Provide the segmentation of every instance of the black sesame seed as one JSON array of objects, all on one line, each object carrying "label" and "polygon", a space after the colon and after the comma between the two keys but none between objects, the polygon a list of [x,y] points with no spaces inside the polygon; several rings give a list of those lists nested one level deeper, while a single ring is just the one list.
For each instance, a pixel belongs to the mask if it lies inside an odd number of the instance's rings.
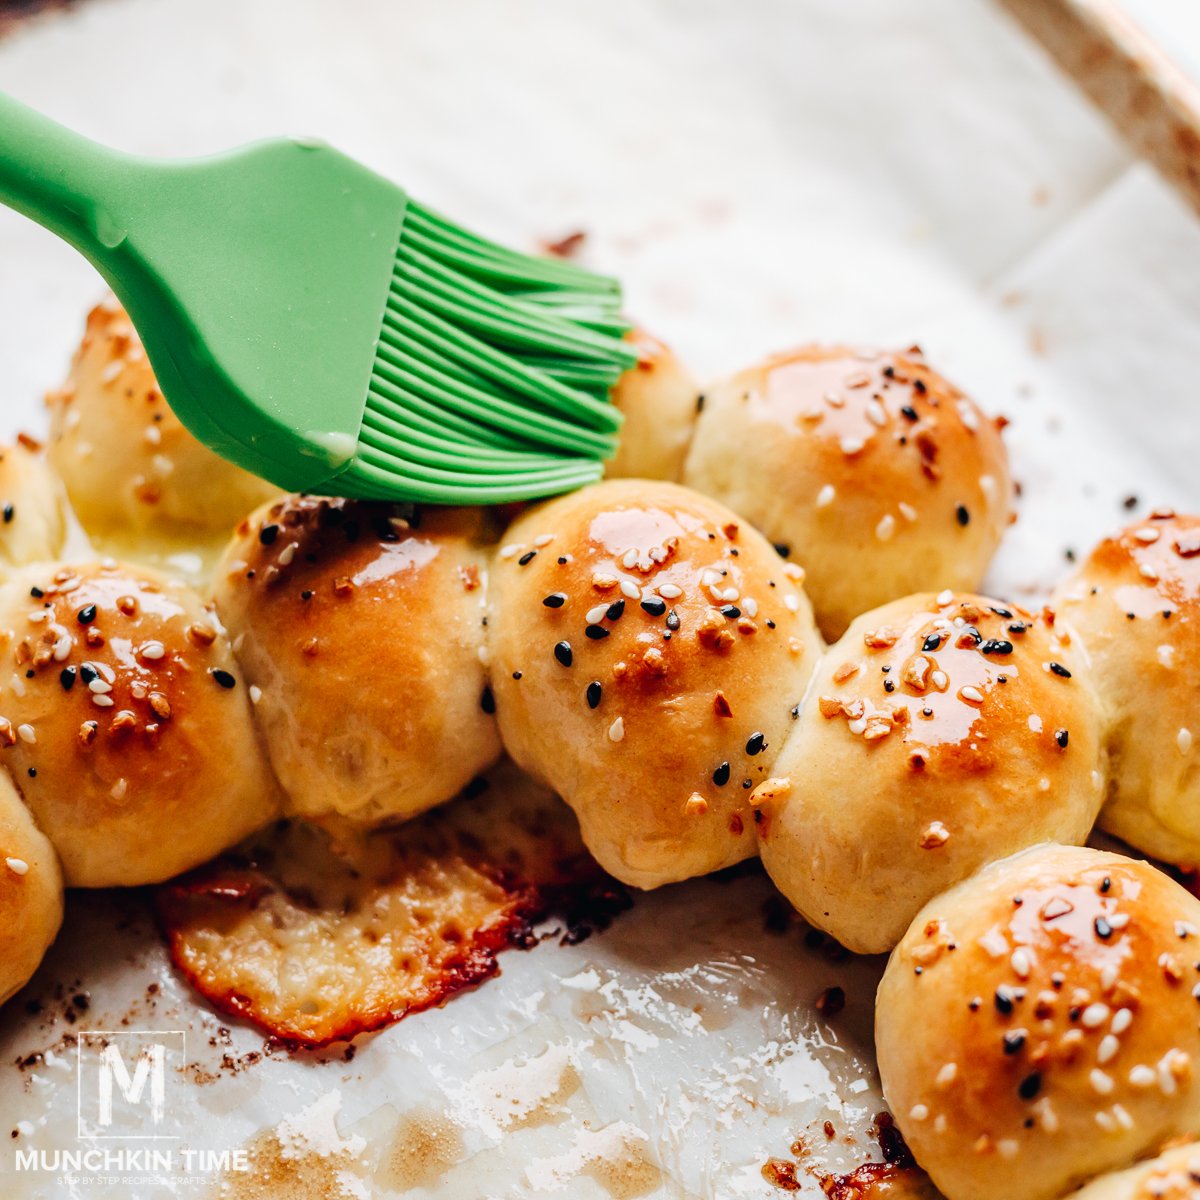
[{"label": "black sesame seed", "polygon": [[1033,1100],[1041,1090],[1042,1078],[1040,1072],[1033,1072],[1022,1079],[1018,1086],[1018,1094],[1022,1100]]},{"label": "black sesame seed", "polygon": [[25,671],[25,677],[31,679],[35,677],[35,673],[34,669],[30,668]]},{"label": "black sesame seed", "polygon": [[730,763],[724,760],[716,769],[712,775],[712,781],[717,786],[723,786],[729,782],[730,776]]},{"label": "black sesame seed", "polygon": [[959,504],[956,508],[955,513],[956,519],[959,525],[964,527],[968,525],[970,521],[970,515],[969,511],[965,505]]},{"label": "black sesame seed", "polygon": [[933,633],[926,636],[921,649],[926,652],[934,651],[938,649],[942,640],[942,633]]},{"label": "black sesame seed", "polygon": [[28,768],[28,776],[31,778],[37,778],[37,768],[32,766]]},{"label": "black sesame seed", "polygon": [[1027,1039],[1027,1032],[1024,1030],[1012,1030],[1004,1034],[1003,1039],[1003,1050],[1006,1055],[1013,1055],[1018,1053],[1023,1047]]},{"label": "black sesame seed", "polygon": [[901,414],[908,420],[914,422],[919,419],[919,415],[914,407],[910,405],[903,405],[900,409]]},{"label": "black sesame seed", "polygon": [[521,557],[517,560],[519,566],[525,566],[535,558],[538,551],[534,550],[531,550],[520,556]]},{"label": "black sesame seed", "polygon": [[994,639],[988,639],[979,647],[981,652],[986,655],[1007,655],[1013,653],[1014,647],[1012,642],[1006,640]]},{"label": "black sesame seed", "polygon": [[609,606],[606,613],[607,619],[611,621],[616,621],[622,616],[625,610],[625,599],[619,599]]},{"label": "black sesame seed", "polygon": [[989,606],[991,612],[1005,619],[1010,619],[1013,617],[1013,613],[1007,609],[997,606]]},{"label": "black sesame seed", "polygon": [[760,753],[767,745],[764,732],[756,731],[750,737],[747,741],[745,748],[745,752],[750,756],[754,756]]},{"label": "black sesame seed", "polygon": [[[648,597],[641,601],[640,607],[649,614],[656,617],[662,615],[666,610],[666,603],[658,597]],[[668,617],[668,627],[677,628],[677,623],[674,627],[670,625],[670,617]]]},{"label": "black sesame seed", "polygon": [[548,594],[544,597],[542,603],[544,607],[555,609],[560,608],[565,604],[567,597],[565,593],[559,592]]},{"label": "black sesame seed", "polygon": [[698,393],[695,402],[695,412],[698,414],[702,413],[705,405],[705,393]]},{"label": "black sesame seed", "polygon": [[80,677],[85,684],[89,684],[98,677],[98,671],[89,663],[83,663],[80,668]]},{"label": "black sesame seed", "polygon": [[1008,626],[1007,630],[1010,634],[1019,635],[1023,634],[1027,631],[1029,627],[1027,623],[1022,621],[1016,621]]},{"label": "black sesame seed", "polygon": [[1065,678],[1071,678],[1071,671],[1059,663],[1053,661],[1049,663],[1049,670],[1056,675]]},{"label": "black sesame seed", "polygon": [[573,656],[572,649],[569,642],[564,640],[556,643],[553,649],[554,658],[564,667],[571,667],[573,660]]},{"label": "black sesame seed", "polygon": [[90,604],[77,611],[76,618],[79,624],[83,625],[87,625],[91,623],[95,620],[97,613],[97,608],[95,604]]},{"label": "black sesame seed", "polygon": [[1103,940],[1109,939],[1113,932],[1113,928],[1107,919],[1103,915],[1094,919],[1094,928],[1097,937]]},{"label": "black sesame seed", "polygon": [[779,555],[785,559],[789,558],[791,549],[791,545],[784,543],[774,543],[774,548]]},{"label": "black sesame seed", "polygon": [[921,709],[923,717],[929,718],[933,716],[933,710],[930,706],[926,706]]},{"label": "black sesame seed", "polygon": [[32,587],[30,591],[31,598],[39,599],[43,598],[45,594],[43,590],[37,587]]},{"label": "black sesame seed", "polygon": [[518,681],[522,678],[522,673],[519,669],[512,672],[512,676],[513,680]]},{"label": "black sesame seed", "polygon": [[742,779],[741,785],[743,789],[748,790],[752,787],[752,779],[748,778]]},{"label": "black sesame seed", "polygon": [[668,630],[674,631],[679,629],[681,622],[677,613],[673,608],[667,613],[666,620],[666,625]]},{"label": "black sesame seed", "polygon": [[220,668],[216,668],[211,671],[213,679],[222,689],[233,689],[236,685],[236,678],[229,672]]},{"label": "black sesame seed", "polygon": [[884,679],[884,691],[890,694],[895,691],[895,686],[894,681],[890,679]]},{"label": "black sesame seed", "polygon": [[594,624],[586,626],[585,631],[586,637],[591,640],[601,640],[609,636],[610,631],[603,626]]},{"label": "black sesame seed", "polygon": [[927,386],[923,380],[919,378],[913,379],[913,389],[919,394],[925,394],[927,391]]},{"label": "black sesame seed", "polygon": [[273,544],[277,539],[279,532],[279,526],[276,524],[268,524],[261,528],[259,534],[259,540],[262,545],[269,546]]},{"label": "black sesame seed", "polygon": [[730,604],[724,606],[720,609],[721,613],[728,619],[735,619],[741,617],[741,610],[734,605]]},{"label": "black sesame seed", "polygon": [[1066,748],[1069,740],[1069,732],[1066,728],[1055,730],[1054,739],[1060,748]]},{"label": "black sesame seed", "polygon": [[593,681],[588,684],[585,695],[588,707],[593,710],[597,708],[601,702],[602,696],[602,684],[598,681]]},{"label": "black sesame seed", "polygon": [[1012,1013],[1014,1005],[1013,996],[1011,990],[1005,986],[1001,986],[996,989],[994,996],[994,1003],[997,1011],[1004,1015],[1008,1015]]},{"label": "black sesame seed", "polygon": [[485,686],[481,694],[480,701],[480,707],[484,713],[491,715],[496,712],[496,702],[491,686]]},{"label": "black sesame seed", "polygon": [[774,630],[776,628],[776,624],[773,620],[768,618],[766,621],[766,625],[768,629]]},{"label": "black sesame seed", "polygon": [[996,677],[998,683],[1004,684],[1008,682],[1008,676],[1004,674],[998,674]]},{"label": "black sesame seed", "polygon": [[15,514],[15,510],[14,505],[10,502],[6,502],[3,507],[3,520],[5,524],[11,523]]},{"label": "black sesame seed", "polygon": [[77,677],[77,669],[73,666],[69,666],[61,669],[59,678],[62,689],[69,692],[74,685]]},{"label": "black sesame seed", "polygon": [[1111,878],[1106,876],[1102,880],[1099,891],[1103,894],[1105,894],[1109,892],[1111,888]]},{"label": "black sesame seed", "polygon": [[564,565],[568,562],[568,558],[565,556],[558,556],[557,561],[558,565]]},{"label": "black sesame seed", "polygon": [[312,599],[315,594],[313,590],[305,589],[300,594],[302,601],[307,603]]},{"label": "black sesame seed", "polygon": [[1135,494],[1130,494],[1123,499],[1122,504],[1126,510],[1132,510],[1138,505],[1138,498]]}]

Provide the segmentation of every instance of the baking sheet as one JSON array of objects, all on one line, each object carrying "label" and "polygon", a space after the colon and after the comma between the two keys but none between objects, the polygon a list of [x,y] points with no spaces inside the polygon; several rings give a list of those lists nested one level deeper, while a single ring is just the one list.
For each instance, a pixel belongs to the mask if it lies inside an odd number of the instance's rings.
[{"label": "baking sheet", "polygon": [[[464,0],[434,7],[406,0],[96,0],[0,43],[0,86],[90,134],[143,153],[197,153],[284,130],[324,136],[480,229],[525,246],[582,228],[589,260],[626,280],[631,310],[707,378],[804,339],[924,345],[931,358],[991,411],[1008,415],[1021,512],[992,571],[992,590],[1027,601],[1044,593],[1076,551],[1125,518],[1124,499],[1197,507],[1193,366],[1200,357],[1200,229],[1149,169],[1134,165],[1100,119],[1002,13],[983,0],[759,0],[750,7],[708,0],[617,0],[590,6],[551,0]],[[139,898],[74,897],[61,942],[28,992],[0,1014],[0,1127],[18,1131],[0,1153],[3,1196],[237,1196],[771,1197],[761,1166],[804,1140],[798,1195],[821,1195],[819,1178],[880,1154],[867,1128],[881,1104],[870,1052],[871,995],[879,963],[831,962],[796,930],[779,936],[764,927],[770,885],[751,871],[729,881],[700,881],[644,897],[607,932],[579,945],[505,954],[499,980],[364,1041],[350,1062],[265,1053],[261,1036],[209,1014],[170,973]],[[74,1033],[125,1020],[137,1028],[186,1030],[188,1069],[171,1079],[170,1102],[188,1148],[254,1149],[256,1170],[217,1181],[212,1170],[131,1184],[16,1171],[16,1148],[77,1148]],[[59,378],[98,281],[51,237],[0,211],[0,434],[43,428],[39,394]],[[832,983],[845,988],[847,1008],[834,1018],[817,1014],[814,1001]]]}]

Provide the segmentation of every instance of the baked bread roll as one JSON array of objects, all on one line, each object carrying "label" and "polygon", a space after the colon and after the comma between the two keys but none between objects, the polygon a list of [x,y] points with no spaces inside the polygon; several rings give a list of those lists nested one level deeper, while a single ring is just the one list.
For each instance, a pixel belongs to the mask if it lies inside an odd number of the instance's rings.
[{"label": "baked bread roll", "polygon": [[1128,1165],[1175,1136],[1200,1130],[1200,901],[1149,864],[1085,848],[1041,846],[995,864],[926,905],[893,953],[878,991],[875,1040],[883,1089],[913,1154],[948,1200],[1053,1200],[1095,1175]]},{"label": "baked bread roll", "polygon": [[9,667],[0,677],[0,752],[40,825],[58,852],[68,885],[90,887],[155,883],[203,862],[271,820],[277,810],[277,791],[253,727],[248,691],[213,613],[188,589],[145,569],[114,565],[35,565],[12,574],[0,590],[0,654]]},{"label": "baked bread roll", "polygon": [[901,599],[860,617],[820,663],[797,722],[772,769],[775,778],[752,798],[761,805],[758,835],[764,865],[784,894],[806,918],[858,953],[880,953],[894,946],[921,905],[988,862],[1044,840],[1083,842],[1091,828],[1103,797],[1097,700],[1076,652],[1047,620],[1013,605],[971,595],[945,593]]},{"label": "baked bread roll", "polygon": [[61,482],[42,454],[36,453],[20,443],[0,447],[0,570],[60,556],[67,533],[65,496]]},{"label": "baked bread roll", "polygon": [[748,789],[767,777],[820,650],[797,568],[786,565],[758,533],[720,504],[673,484],[613,480],[546,503],[527,512],[505,533],[495,562],[489,624],[493,680],[504,747],[519,764],[563,795],[580,819],[584,841],[603,867],[624,882],[646,888],[711,872],[755,853]]},{"label": "baked bread roll", "polygon": [[8,775],[0,770],[0,915],[0,1006],[28,981],[38,966],[60,927],[63,910],[63,884],[58,861],[53,848],[37,827]]},{"label": "baked bread roll", "polygon": [[166,404],[133,326],[116,301],[111,297],[90,312],[85,332],[64,385],[46,397],[51,416],[50,459],[64,480],[76,514],[89,532],[194,533],[198,531],[225,531],[279,489],[216,456],[189,433]]},{"label": "baked bread roll", "polygon": [[1190,1142],[1171,1149],[1130,1169],[1104,1176],[1070,1195],[1070,1200],[1200,1200],[1200,1144]]},{"label": "baked bread roll", "polygon": [[682,482],[731,506],[806,569],[806,585],[820,628],[828,640],[840,636],[855,616],[911,591],[977,588],[1009,519],[1011,486],[1006,453],[997,428],[965,395],[926,365],[918,350],[890,354],[808,346],[771,358],[706,391]]},{"label": "baked bread roll", "polygon": [[1106,710],[1105,734],[1110,760],[1107,801],[1100,819],[1104,828],[1150,855],[1192,867],[1200,863],[1200,518],[1162,511],[1101,542],[1073,578],[1059,588],[1053,601],[1062,620],[1071,623],[1091,659],[1094,676]]},{"label": "baked bread roll", "polygon": [[216,605],[234,640],[246,681],[261,693],[255,713],[272,765],[283,786],[286,811],[312,818],[337,815],[365,825],[408,818],[448,799],[498,758],[501,749],[484,663],[484,620],[488,578],[485,516],[477,510],[421,508],[291,496],[263,507],[239,525],[216,576]]},{"label": "baked bread roll", "polygon": [[696,416],[699,391],[695,381],[668,347],[642,330],[636,329],[626,336],[637,348],[639,359],[637,366],[624,374],[611,392],[611,401],[625,417],[617,453],[607,466],[606,473],[610,478],[643,478],[676,481],[680,478]]}]

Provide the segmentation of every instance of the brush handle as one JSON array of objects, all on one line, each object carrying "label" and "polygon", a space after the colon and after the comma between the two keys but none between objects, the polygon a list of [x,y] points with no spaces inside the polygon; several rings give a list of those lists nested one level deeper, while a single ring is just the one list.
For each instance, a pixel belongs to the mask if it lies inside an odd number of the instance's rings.
[{"label": "brush handle", "polygon": [[97,265],[105,264],[124,240],[127,231],[117,210],[139,176],[137,160],[82,137],[0,91],[0,201],[68,241]]}]

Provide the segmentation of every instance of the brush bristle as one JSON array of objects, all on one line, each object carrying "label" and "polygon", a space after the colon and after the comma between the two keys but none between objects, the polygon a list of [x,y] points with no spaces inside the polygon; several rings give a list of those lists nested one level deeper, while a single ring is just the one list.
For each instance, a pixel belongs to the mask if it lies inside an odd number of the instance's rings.
[{"label": "brush bristle", "polygon": [[637,363],[636,351],[620,336],[629,329],[621,316],[619,284],[569,263],[521,254],[481,239],[410,200],[396,259],[355,459],[348,471],[359,495],[458,503],[497,503],[561,493],[601,478],[604,461],[615,452],[621,416],[609,401],[609,392],[623,373]]}]

